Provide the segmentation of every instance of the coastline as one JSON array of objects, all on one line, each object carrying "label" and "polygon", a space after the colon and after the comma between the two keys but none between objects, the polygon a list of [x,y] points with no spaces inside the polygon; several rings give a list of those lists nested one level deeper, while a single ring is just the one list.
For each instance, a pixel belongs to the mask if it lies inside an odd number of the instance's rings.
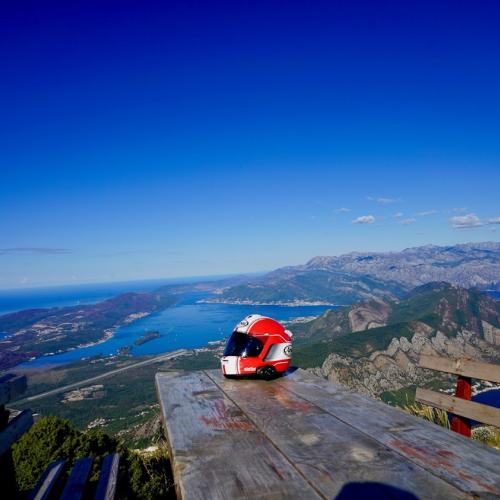
[{"label": "coastline", "polygon": [[107,329],[103,331],[104,335],[99,340],[78,345],[65,350],[57,351],[54,353],[44,354],[47,355],[52,355],[67,352],[78,349],[83,348],[91,347],[99,345],[113,338],[117,330],[123,326],[131,324],[140,319],[150,316],[153,312],[142,312],[140,313],[134,313],[129,315],[125,318],[119,323],[111,328]]},{"label": "coastline", "polygon": [[472,395],[474,396],[492,391],[500,391],[500,385],[496,385],[498,386],[487,387],[479,390],[472,390]]},{"label": "coastline", "polygon": [[96,341],[83,344],[70,348],[65,351],[59,351],[62,352],[66,352],[71,351],[77,349],[91,347],[101,344],[113,338],[116,331],[121,325],[116,326],[110,329],[104,330],[104,336],[100,339]]},{"label": "coastline", "polygon": [[[129,315],[116,325],[103,331],[103,336],[99,339],[95,341],[81,344],[67,349],[55,351],[55,352],[46,353],[40,356],[31,357],[30,359],[12,367],[13,370],[27,368],[26,364],[36,360],[61,354],[63,354],[80,349],[97,346],[111,340],[115,335],[118,329],[124,326],[131,324],[140,319],[150,316],[153,312],[142,312],[140,313],[134,313]],[[65,364],[65,362],[55,363],[53,364],[56,365]]]},{"label": "coastline", "polygon": [[202,299],[197,301],[196,303],[201,304],[216,304],[239,305],[264,306],[298,307],[317,306],[322,306],[341,307],[343,304],[336,304],[324,301],[302,301],[298,300],[294,301],[279,301],[259,302],[248,300],[229,300],[217,299],[211,298],[213,299]]}]

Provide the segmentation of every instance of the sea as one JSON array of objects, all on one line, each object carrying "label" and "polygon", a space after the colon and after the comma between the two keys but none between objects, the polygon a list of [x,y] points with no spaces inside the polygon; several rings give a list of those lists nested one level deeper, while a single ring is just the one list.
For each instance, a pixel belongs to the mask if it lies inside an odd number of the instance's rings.
[{"label": "sea", "polygon": [[[44,366],[64,364],[99,355],[104,356],[116,355],[121,348],[132,346],[131,354],[136,356],[161,354],[183,348],[193,349],[205,346],[210,342],[219,341],[228,337],[236,324],[249,314],[260,314],[272,317],[280,321],[288,321],[303,317],[318,316],[334,306],[263,306],[220,304],[207,304],[198,302],[208,297],[208,293],[187,293],[180,296],[180,300],[172,307],[118,328],[112,338],[92,346],[78,348],[62,353],[43,356],[19,365],[25,368],[38,368]],[[128,291],[140,292],[153,290],[163,285],[196,282],[201,278],[190,278],[185,280],[158,280],[152,281],[59,287],[40,289],[8,291],[0,291],[0,314],[31,308],[56,307],[94,303]],[[161,336],[138,346],[134,345],[134,341],[140,338],[148,331],[158,331]]]}]

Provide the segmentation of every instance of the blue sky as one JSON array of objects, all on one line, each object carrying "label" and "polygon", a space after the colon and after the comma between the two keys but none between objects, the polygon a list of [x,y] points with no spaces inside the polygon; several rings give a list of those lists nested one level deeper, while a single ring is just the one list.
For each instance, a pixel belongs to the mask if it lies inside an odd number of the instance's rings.
[{"label": "blue sky", "polygon": [[498,2],[314,2],[312,6],[302,2],[23,2],[3,2],[0,14],[0,47],[4,55],[0,69],[0,288],[260,271],[305,261],[316,255],[332,255],[352,251],[396,250],[416,245],[499,240],[500,128],[500,8]]}]

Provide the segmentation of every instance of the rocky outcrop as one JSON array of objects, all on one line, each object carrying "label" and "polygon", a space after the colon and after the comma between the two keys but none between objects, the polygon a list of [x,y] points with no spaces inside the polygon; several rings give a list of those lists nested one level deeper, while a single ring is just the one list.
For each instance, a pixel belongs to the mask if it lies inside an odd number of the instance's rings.
[{"label": "rocky outcrop", "polygon": [[349,325],[352,332],[362,331],[373,328],[385,326],[392,309],[388,303],[380,299],[374,299],[362,302],[351,307],[348,313]]},{"label": "rocky outcrop", "polygon": [[500,345],[482,339],[474,332],[462,331],[452,338],[439,331],[435,331],[429,326],[421,322],[416,322],[411,325],[415,335],[410,340],[405,337],[393,338],[386,350],[372,352],[368,357],[359,359],[343,356],[334,353],[329,355],[320,368],[311,369],[314,373],[337,383],[341,383],[352,389],[375,397],[388,390],[396,390],[413,384],[422,385],[429,381],[429,371],[418,368],[418,360],[421,354],[428,354],[454,358],[459,357],[466,357],[472,359],[489,361],[500,357]]},{"label": "rocky outcrop", "polygon": [[322,365],[312,369],[316,374],[372,396],[414,385],[425,386],[430,380],[450,378],[446,375],[417,368],[421,353],[452,358],[462,357],[496,363],[500,360],[500,302],[474,289],[466,289],[444,282],[435,282],[416,287],[399,301],[374,299],[326,313],[312,322],[303,325],[298,335],[308,339],[326,356]]},{"label": "rocky outcrop", "polygon": [[482,323],[483,332],[485,340],[490,343],[495,345],[500,346],[500,329],[487,322],[483,320]]}]

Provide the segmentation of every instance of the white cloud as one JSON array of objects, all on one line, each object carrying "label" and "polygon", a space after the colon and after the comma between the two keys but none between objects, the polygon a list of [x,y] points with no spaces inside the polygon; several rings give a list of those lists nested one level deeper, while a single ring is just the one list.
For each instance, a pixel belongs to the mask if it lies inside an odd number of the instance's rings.
[{"label": "white cloud", "polygon": [[399,218],[403,217],[404,213],[403,215],[403,212],[397,212],[393,217],[395,218]]},{"label": "white cloud", "polygon": [[417,213],[417,216],[420,217],[428,216],[433,215],[437,213],[437,210],[433,209],[432,210],[424,211]]},{"label": "white cloud", "polygon": [[494,217],[487,220],[481,220],[475,213],[471,213],[464,216],[456,216],[451,218],[450,221],[453,227],[459,229],[474,228],[491,225],[495,225],[500,224],[500,217]]},{"label": "white cloud", "polygon": [[375,222],[375,217],[372,215],[365,215],[357,218],[352,221],[352,224],[371,224]]},{"label": "white cloud", "polygon": [[407,218],[403,220],[400,223],[404,225],[408,225],[415,224],[417,222],[415,218]]},{"label": "white cloud", "polygon": [[471,213],[464,216],[455,216],[450,219],[452,227],[460,229],[471,228],[479,227],[485,225],[475,213]]},{"label": "white cloud", "polygon": [[366,198],[367,200],[376,202],[382,205],[386,205],[401,202],[401,199],[399,198],[379,197],[376,197],[368,196]]},{"label": "white cloud", "polygon": [[340,213],[346,213],[351,211],[351,209],[344,207],[340,207],[342,208],[335,209],[335,212]]}]

